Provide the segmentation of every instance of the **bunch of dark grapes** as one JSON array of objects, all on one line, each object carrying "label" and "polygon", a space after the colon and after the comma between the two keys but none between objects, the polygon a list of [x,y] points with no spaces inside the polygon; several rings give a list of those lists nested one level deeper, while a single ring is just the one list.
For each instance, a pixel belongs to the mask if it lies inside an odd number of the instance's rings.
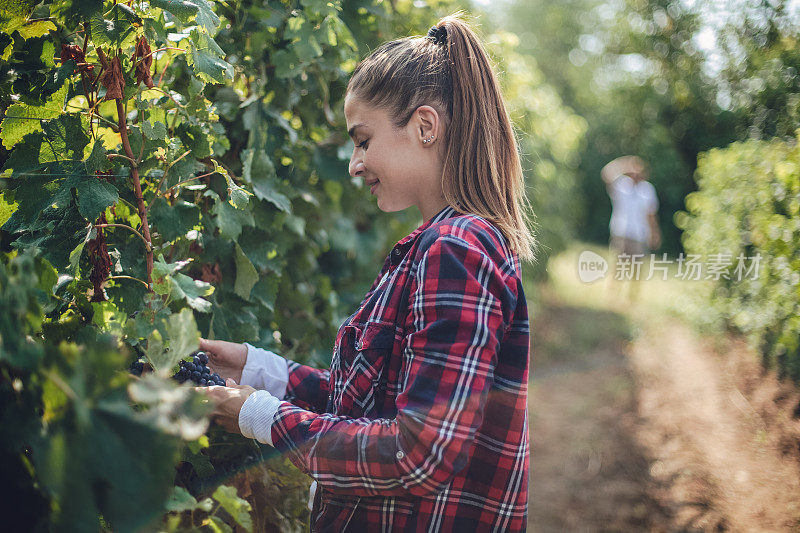
[{"label": "bunch of dark grapes", "polygon": [[172,377],[181,383],[190,380],[200,386],[210,386],[215,385],[224,386],[226,382],[216,373],[212,373],[210,369],[207,365],[208,361],[208,357],[206,353],[199,351],[192,354],[192,361],[180,360],[180,370]]},{"label": "bunch of dark grapes", "polygon": [[137,376],[141,376],[144,369],[144,363],[138,359],[130,364],[129,370],[130,374]]}]

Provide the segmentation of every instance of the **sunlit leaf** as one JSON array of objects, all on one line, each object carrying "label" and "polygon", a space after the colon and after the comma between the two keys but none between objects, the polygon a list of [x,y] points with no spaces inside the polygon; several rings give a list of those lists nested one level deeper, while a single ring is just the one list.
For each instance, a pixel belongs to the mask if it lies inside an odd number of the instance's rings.
[{"label": "sunlit leaf", "polygon": [[248,196],[253,194],[239,186],[235,183],[227,170],[220,165],[216,160],[212,160],[215,172],[223,175],[226,181],[228,189],[228,202],[237,209],[244,209],[247,205],[249,200]]},{"label": "sunlit leaf", "polygon": [[200,312],[209,312],[211,308],[211,303],[203,297],[213,294],[214,288],[211,284],[199,280],[195,280],[188,276],[179,273],[173,276],[172,295],[177,299],[185,299],[188,305],[192,308]]},{"label": "sunlit leaf", "polygon": [[107,13],[102,16],[98,16],[92,17],[89,21],[93,39],[97,44],[118,45],[129,35],[134,31],[136,26],[140,26],[142,21],[133,9],[122,3],[115,3]]},{"label": "sunlit leaf", "polygon": [[221,504],[221,505],[234,519],[239,524],[248,532],[252,531],[253,525],[250,513],[252,509],[250,503],[238,496],[235,487],[224,485],[220,485],[213,494],[212,497]]},{"label": "sunlit leaf", "polygon": [[50,21],[33,21],[35,22],[30,22],[23,25],[17,29],[23,39],[27,39],[42,36],[57,29],[54,23]]},{"label": "sunlit leaf", "polygon": [[192,68],[198,78],[208,83],[223,83],[233,78],[233,67],[223,59],[225,53],[208,34],[193,30],[191,34],[192,36],[192,44],[190,52],[187,57],[187,61]]},{"label": "sunlit leaf", "polygon": [[174,314],[169,317],[167,324],[167,330],[169,337],[170,357],[164,366],[170,368],[178,363],[178,361],[197,349],[200,339],[200,334],[195,321],[194,315],[190,309],[184,308],[178,314]]},{"label": "sunlit leaf", "polygon": [[41,120],[57,118],[61,113],[68,88],[66,84],[51,97],[44,106],[33,106],[21,104],[13,104],[8,108],[0,126],[0,139],[6,149],[10,149],[26,135],[33,132],[42,130]]}]

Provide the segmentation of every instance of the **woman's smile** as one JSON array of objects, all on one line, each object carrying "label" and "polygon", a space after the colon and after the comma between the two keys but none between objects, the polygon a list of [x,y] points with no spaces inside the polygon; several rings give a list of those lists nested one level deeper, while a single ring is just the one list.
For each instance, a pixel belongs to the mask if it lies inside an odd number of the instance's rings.
[{"label": "woman's smile", "polygon": [[370,180],[365,180],[366,185],[370,187],[370,194],[374,194],[375,190],[380,182],[379,181],[378,179],[368,179]]}]

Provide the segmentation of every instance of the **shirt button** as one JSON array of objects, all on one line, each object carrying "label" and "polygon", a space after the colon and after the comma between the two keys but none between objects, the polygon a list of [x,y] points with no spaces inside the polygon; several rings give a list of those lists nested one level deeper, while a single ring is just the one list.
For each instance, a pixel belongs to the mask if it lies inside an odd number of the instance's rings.
[{"label": "shirt button", "polygon": [[396,453],[396,457],[399,461],[400,460],[404,459],[405,455],[403,451],[399,451]]}]

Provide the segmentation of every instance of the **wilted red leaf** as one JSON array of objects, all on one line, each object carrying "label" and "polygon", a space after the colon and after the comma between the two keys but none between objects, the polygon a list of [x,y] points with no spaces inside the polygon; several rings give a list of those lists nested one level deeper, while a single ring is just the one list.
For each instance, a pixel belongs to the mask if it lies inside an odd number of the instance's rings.
[{"label": "wilted red leaf", "polygon": [[72,45],[62,44],[61,55],[61,60],[62,64],[70,60],[74,60],[76,63],[76,71],[92,73],[94,69],[94,65],[88,64],[86,63],[85,54],[79,45]]},{"label": "wilted red leaf", "polygon": [[[86,246],[89,258],[92,268],[89,278],[93,285],[93,295],[91,299],[92,302],[101,302],[107,300],[103,285],[111,273],[112,261],[107,249],[107,245],[102,228],[97,228],[97,234],[95,238],[88,241]],[[106,224],[105,214],[102,214],[97,221],[98,224]]]},{"label": "wilted red leaf", "polygon": [[102,85],[106,88],[105,100],[118,99],[123,99],[125,84],[120,59],[118,56],[112,59],[110,63],[110,69],[103,73],[100,80]]},{"label": "wilted red leaf", "polygon": [[154,85],[151,74],[151,70],[153,62],[153,58],[149,44],[145,37],[141,37],[137,44],[136,44],[133,56],[133,61],[136,62],[136,66],[135,75],[137,84],[144,82],[151,89]]}]

